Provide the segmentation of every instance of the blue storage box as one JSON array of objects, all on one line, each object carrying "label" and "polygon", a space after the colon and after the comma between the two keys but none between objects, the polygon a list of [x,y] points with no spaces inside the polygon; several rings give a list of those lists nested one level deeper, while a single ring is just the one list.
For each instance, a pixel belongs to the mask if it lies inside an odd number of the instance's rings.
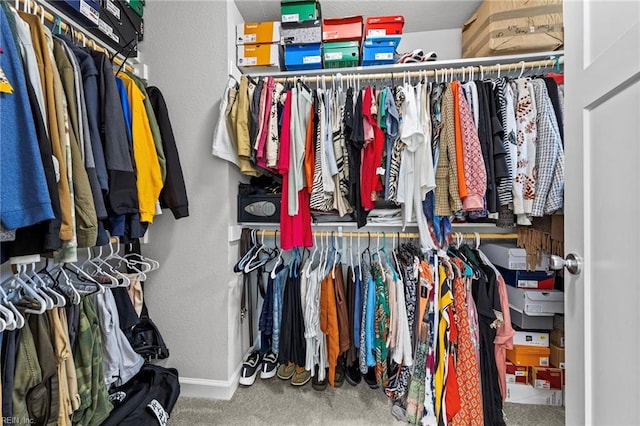
[{"label": "blue storage box", "polygon": [[322,69],[322,43],[312,43],[314,44],[292,45],[285,45],[284,61],[286,70],[292,71],[299,70],[311,70]]},{"label": "blue storage box", "polygon": [[397,47],[401,40],[401,36],[385,36],[367,37],[363,43],[362,54],[362,66],[382,65],[393,64],[395,61],[394,55]]},{"label": "blue storage box", "polygon": [[515,287],[529,289],[554,290],[555,281],[555,271],[537,271],[515,270],[507,269],[497,265],[495,265],[498,270],[504,278],[506,284]]},{"label": "blue storage box", "polygon": [[55,6],[59,6],[70,15],[71,18],[75,18],[84,23],[90,22],[97,26],[99,23],[101,6],[99,0],[65,0],[60,2],[56,2]]}]

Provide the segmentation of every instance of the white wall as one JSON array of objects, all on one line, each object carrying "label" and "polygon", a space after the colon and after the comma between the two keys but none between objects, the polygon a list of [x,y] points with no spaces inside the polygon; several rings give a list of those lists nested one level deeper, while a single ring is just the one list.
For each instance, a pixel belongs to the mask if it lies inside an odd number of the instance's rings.
[{"label": "white wall", "polygon": [[406,33],[402,34],[402,39],[397,51],[401,53],[409,52],[415,49],[422,49],[426,52],[431,51],[435,51],[438,55],[439,60],[461,59],[462,53],[461,29],[456,28],[443,30]]},{"label": "white wall", "polygon": [[238,305],[239,301],[238,281],[230,266],[237,256],[237,248],[230,248],[227,231],[231,223],[235,223],[235,194],[237,190],[237,173],[225,162],[211,156],[211,143],[220,100],[229,70],[227,58],[229,53],[228,20],[238,18],[228,14],[226,1],[151,1],[145,6],[145,39],[141,47],[143,60],[148,66],[150,84],[157,85],[164,94],[169,110],[185,177],[190,204],[190,217],[176,221],[168,210],[156,220],[151,230],[149,242],[143,249],[145,253],[161,262],[162,266],[149,280],[145,290],[151,316],[157,323],[172,354],[164,364],[178,369],[183,383],[183,396],[194,395],[229,398],[233,391],[233,376],[237,371],[241,355]]}]

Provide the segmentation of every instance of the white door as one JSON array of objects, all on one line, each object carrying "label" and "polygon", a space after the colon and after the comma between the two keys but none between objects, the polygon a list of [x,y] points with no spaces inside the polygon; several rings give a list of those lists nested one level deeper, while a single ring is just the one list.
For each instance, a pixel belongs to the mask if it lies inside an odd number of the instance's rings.
[{"label": "white door", "polygon": [[565,271],[566,381],[566,424],[640,425],[640,0],[615,1],[565,0],[565,90],[566,179],[565,194],[565,253],[576,253],[585,261],[580,275],[571,275]]}]

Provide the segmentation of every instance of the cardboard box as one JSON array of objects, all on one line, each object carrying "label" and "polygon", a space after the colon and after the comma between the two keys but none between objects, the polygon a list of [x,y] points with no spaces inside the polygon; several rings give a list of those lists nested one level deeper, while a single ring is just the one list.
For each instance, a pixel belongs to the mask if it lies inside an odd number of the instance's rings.
[{"label": "cardboard box", "polygon": [[510,286],[506,286],[509,303],[512,306],[528,315],[534,316],[538,315],[545,316],[550,316],[552,322],[553,314],[564,312],[564,292],[553,290],[548,291],[544,290],[534,290],[522,289]]},{"label": "cardboard box", "polygon": [[351,17],[331,18],[327,18],[323,19],[322,27],[323,41],[325,42],[342,41],[361,41],[363,37],[363,16],[349,16]]},{"label": "cardboard box", "polygon": [[534,388],[541,389],[556,389],[561,390],[564,383],[564,370],[559,368],[530,366],[528,369],[528,381]]},{"label": "cardboard box", "polygon": [[239,68],[249,68],[253,70],[261,69],[262,70],[280,70],[280,45],[276,43],[271,44],[255,44],[237,45],[237,64]]},{"label": "cardboard box", "polygon": [[321,43],[314,43],[316,44],[293,45],[287,45],[284,49],[284,62],[287,70],[309,70],[322,69],[322,47]]},{"label": "cardboard box", "polygon": [[550,343],[558,347],[563,348],[565,347],[564,332],[565,331],[555,328],[551,331],[550,338]]},{"label": "cardboard box", "polygon": [[403,33],[404,19],[403,15],[393,15],[391,16],[375,16],[367,17],[365,24],[365,37],[373,37],[395,35],[400,35]]},{"label": "cardboard box", "polygon": [[565,349],[557,346],[551,343],[550,348],[550,365],[554,367],[564,369],[565,367]]},{"label": "cardboard box", "polygon": [[[527,270],[527,255],[525,249],[516,247],[515,244],[503,243],[488,243],[481,246],[482,250],[493,264],[510,270]],[[535,271],[548,271],[548,256],[544,256],[540,264],[536,266]]]},{"label": "cardboard box", "polygon": [[[112,16],[114,19],[104,19],[113,29],[113,33],[122,35],[125,46],[128,41],[127,39],[127,34],[137,33],[138,41],[142,41],[144,36],[144,22],[142,16],[133,9],[131,2],[107,0],[103,0],[102,5],[102,9],[107,11],[107,17]],[[101,18],[105,18],[105,14],[101,13]]]},{"label": "cardboard box", "polygon": [[506,402],[525,404],[530,404],[554,406],[562,406],[563,402],[563,393],[561,390],[549,389],[537,389],[528,384],[512,383],[507,383],[507,389]]},{"label": "cardboard box", "polygon": [[130,5],[131,9],[135,11],[140,17],[143,17],[144,11],[145,0],[126,0],[129,5]]},{"label": "cardboard box", "polygon": [[300,22],[311,20],[313,21],[320,19],[320,6],[318,2],[314,0],[281,0],[281,23]]},{"label": "cardboard box", "polygon": [[513,344],[520,345],[528,346],[532,346],[549,347],[549,333],[545,333],[528,331],[516,331],[516,332],[513,338]]},{"label": "cardboard box", "polygon": [[508,349],[506,355],[507,360],[518,366],[536,366],[549,367],[549,361],[550,349],[545,347],[533,346],[513,345],[513,349]]},{"label": "cardboard box", "polygon": [[464,24],[462,30],[462,58],[490,56],[549,51],[558,49],[563,46],[563,15],[562,0],[530,0],[526,1],[516,0],[495,1],[485,0]]},{"label": "cardboard box", "polygon": [[360,61],[360,43],[357,41],[341,41],[337,42],[323,43],[323,65],[325,69],[330,68],[357,67]]},{"label": "cardboard box", "polygon": [[391,64],[395,63],[394,54],[396,49],[401,40],[401,36],[391,36],[383,36],[369,37],[363,42],[362,53],[362,66],[382,65]]},{"label": "cardboard box", "polygon": [[526,384],[528,381],[528,367],[524,366],[518,366],[508,361],[506,363],[506,379],[507,383],[521,383]]},{"label": "cardboard box", "polygon": [[281,38],[280,22],[274,21],[269,21],[267,22],[254,22],[239,24],[236,27],[236,45],[248,44],[279,43]]},{"label": "cardboard box", "polygon": [[564,331],[564,315],[560,314],[556,314],[554,315],[553,324],[553,328],[555,328]]},{"label": "cardboard box", "polygon": [[524,329],[526,330],[530,329],[537,330],[551,330],[553,327],[553,317],[549,316],[530,316],[522,312],[522,310],[515,309],[514,307],[510,306],[511,321],[514,326],[520,329]]},{"label": "cardboard box", "polygon": [[506,284],[519,288],[533,289],[552,290],[554,289],[555,281],[555,272],[551,271],[539,271],[513,270],[507,269],[498,265],[495,265],[500,272],[504,279]]},{"label": "cardboard box", "polygon": [[549,234],[552,240],[559,241],[564,241],[564,216],[561,214],[556,214],[554,215],[549,215],[541,217],[537,217],[533,218],[531,227],[541,232]]},{"label": "cardboard box", "polygon": [[93,24],[97,25],[99,22],[101,5],[99,0],[65,0],[56,2],[61,8],[69,14],[71,18],[77,19],[82,23],[84,23],[90,26]]},{"label": "cardboard box", "polygon": [[322,43],[322,28],[320,20],[314,20],[312,21],[307,21],[296,23],[283,23],[280,30],[281,36],[281,44],[286,45],[313,44]]}]

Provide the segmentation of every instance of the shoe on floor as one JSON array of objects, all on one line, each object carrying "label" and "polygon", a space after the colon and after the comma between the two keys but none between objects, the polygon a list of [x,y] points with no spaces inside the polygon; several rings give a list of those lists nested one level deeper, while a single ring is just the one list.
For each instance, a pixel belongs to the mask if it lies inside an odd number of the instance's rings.
[{"label": "shoe on floor", "polygon": [[311,372],[306,370],[304,367],[300,367],[296,366],[294,374],[291,380],[291,385],[296,386],[302,386],[309,382],[311,378]]},{"label": "shoe on floor", "polygon": [[318,365],[315,365],[315,374],[312,379],[312,387],[316,390],[320,391],[324,391],[326,389],[328,382],[327,377],[328,373],[328,369],[325,369],[325,376],[323,380],[319,382],[319,370]]},{"label": "shoe on floor", "polygon": [[253,351],[247,358],[243,363],[240,376],[239,383],[245,386],[251,386],[255,381],[257,375],[260,369],[262,358],[261,354],[257,351]]},{"label": "shoe on floor", "polygon": [[288,380],[292,378],[295,372],[295,364],[292,362],[288,362],[290,363],[280,365],[277,370],[277,375],[280,379],[284,380]]},{"label": "shoe on floor", "polygon": [[375,373],[375,368],[370,366],[367,372],[363,377],[365,381],[369,386],[372,389],[378,389],[379,386],[378,386]]},{"label": "shoe on floor", "polygon": [[345,368],[345,377],[348,383],[354,386],[358,385],[361,382],[362,376],[359,370],[359,366],[355,363],[354,364]]},{"label": "shoe on floor", "polygon": [[345,376],[344,365],[340,362],[339,361],[335,369],[334,382],[334,386],[335,388],[340,387],[344,384]]},{"label": "shoe on floor", "polygon": [[262,364],[260,374],[260,379],[268,379],[272,378],[276,375],[277,371],[277,355],[270,351],[262,358]]}]

